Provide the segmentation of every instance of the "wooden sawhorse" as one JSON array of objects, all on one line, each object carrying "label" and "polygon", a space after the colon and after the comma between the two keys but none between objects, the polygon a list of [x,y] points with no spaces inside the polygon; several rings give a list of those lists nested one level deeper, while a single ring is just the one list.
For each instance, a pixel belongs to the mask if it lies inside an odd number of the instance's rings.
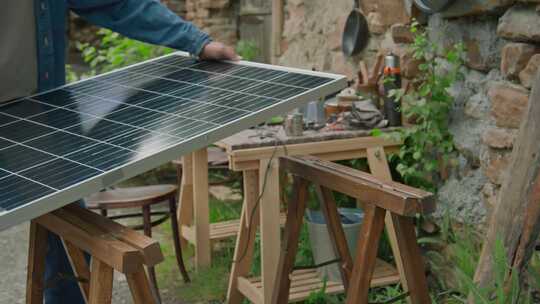
[{"label": "wooden sawhorse", "polygon": [[[308,183],[314,183],[336,253],[340,260],[342,277],[347,295],[346,304],[367,303],[369,290],[375,268],[378,245],[384,227],[385,215],[389,215],[394,225],[404,269],[404,274],[409,284],[409,296],[413,304],[426,304],[431,302],[425,277],[423,260],[417,243],[413,220],[417,214],[427,214],[436,210],[432,194],[424,191],[393,182],[387,182],[363,172],[312,157],[285,157],[280,159],[280,168],[286,173],[292,174],[294,181],[291,198],[289,202],[286,226],[272,300],[272,304],[288,303],[292,276],[304,214],[307,207],[308,193]],[[356,256],[354,263],[350,254],[338,211],[332,191],[340,192],[363,201],[365,216],[358,238]]]},{"label": "wooden sawhorse", "polygon": [[[145,272],[144,266],[151,267],[162,261],[163,257],[159,244],[151,239],[106,218],[75,205],[70,205],[32,220],[30,230],[26,304],[43,304],[45,260],[47,249],[47,237],[48,231],[54,232],[61,238],[71,263],[75,277],[78,282],[85,300],[89,304],[110,304],[112,299],[113,277],[114,270],[126,275],[132,296],[134,304],[155,304],[159,303],[158,295],[154,294],[153,290]],[[90,268],[83,253],[87,253],[92,257]]]},{"label": "wooden sawhorse", "polygon": [[[244,297],[255,303],[270,303],[277,273],[280,250],[280,227],[278,223],[280,216],[280,179],[278,158],[282,156],[311,155],[330,161],[357,159],[367,159],[372,175],[386,181],[392,180],[385,152],[397,152],[401,144],[376,137],[365,135],[361,137],[289,144],[285,146],[270,146],[255,148],[236,148],[226,143],[218,143],[228,151],[230,168],[236,171],[243,171],[244,179],[244,203],[240,223],[240,229],[237,239],[229,283],[227,298],[228,304],[240,304]],[[383,286],[401,282],[404,290],[408,290],[409,282],[405,274],[393,220],[388,215],[385,220],[388,234],[396,262],[397,269],[379,259],[371,286]],[[293,273],[295,282],[301,287],[295,289],[289,300],[294,302],[306,299],[312,291],[320,290],[322,283],[317,278],[316,270]],[[252,265],[256,234],[259,227],[261,235],[261,278],[250,278],[249,273]],[[333,282],[327,286],[327,293],[339,293],[345,291],[342,284]]]}]

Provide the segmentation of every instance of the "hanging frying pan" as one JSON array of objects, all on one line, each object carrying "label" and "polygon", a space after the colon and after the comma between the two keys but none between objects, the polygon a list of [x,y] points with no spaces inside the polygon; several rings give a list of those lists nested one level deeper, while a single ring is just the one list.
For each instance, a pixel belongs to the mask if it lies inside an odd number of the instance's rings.
[{"label": "hanging frying pan", "polygon": [[369,29],[367,21],[364,15],[360,11],[360,7],[359,0],[354,0],[354,7],[351,13],[349,14],[343,34],[342,41],[342,50],[345,55],[350,57],[355,55],[361,52],[368,45],[369,39]]},{"label": "hanging frying pan", "polygon": [[422,11],[428,14],[432,14],[440,12],[449,7],[455,0],[414,0],[414,4]]}]

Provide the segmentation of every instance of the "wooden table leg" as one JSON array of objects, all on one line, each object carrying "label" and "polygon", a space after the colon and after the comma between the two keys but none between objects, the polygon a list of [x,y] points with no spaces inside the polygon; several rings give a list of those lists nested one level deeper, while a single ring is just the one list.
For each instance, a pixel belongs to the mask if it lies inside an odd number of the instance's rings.
[{"label": "wooden table leg", "polygon": [[44,281],[45,265],[45,261],[47,250],[47,240],[48,234],[47,230],[32,220],[30,227],[28,260],[27,279],[26,302],[28,304],[42,304],[43,302]]},{"label": "wooden table leg", "polygon": [[261,253],[263,294],[263,303],[271,303],[273,293],[279,259],[280,247],[280,198],[279,165],[278,159],[268,160],[270,159],[260,160],[260,171],[259,175],[261,196],[260,209],[261,235]]},{"label": "wooden table leg", "polygon": [[355,261],[352,273],[346,301],[347,304],[367,303],[369,290],[376,262],[379,240],[383,231],[384,226],[385,210],[381,208],[370,205],[366,205],[364,219],[358,239]]},{"label": "wooden table leg", "polygon": [[210,227],[209,218],[209,203],[208,180],[208,156],[206,148],[194,152],[193,157],[193,189],[194,211],[195,245],[195,262],[197,269],[203,267],[207,267],[211,265]]},{"label": "wooden table leg", "polygon": [[[189,154],[182,157],[182,172],[178,172],[178,176],[181,176],[178,195],[179,195],[178,200],[179,206],[177,212],[177,217],[179,225],[179,233],[182,247],[187,248],[188,243],[186,239],[184,239],[181,230],[183,226],[191,226],[193,222],[193,154]],[[177,170],[181,170],[177,168]]]},{"label": "wooden table leg", "polygon": [[152,295],[150,285],[147,277],[144,271],[140,271],[135,273],[126,275],[128,284],[132,295],[134,304],[156,304],[160,302]]},{"label": "wooden table leg", "polygon": [[290,288],[291,284],[290,275],[293,270],[299,244],[299,240],[308,197],[308,185],[307,181],[295,176],[293,187],[293,193],[288,208],[285,230],[284,238],[279,259],[277,274],[272,297],[272,304],[276,304],[287,303],[289,299]]},{"label": "wooden table leg", "polygon": [[[386,181],[391,181],[392,178],[385,151],[383,147],[367,148],[367,155],[369,167],[371,172],[374,176]],[[390,213],[388,213],[385,218],[386,228],[398,272],[400,276],[402,287],[405,292],[409,290],[409,282],[404,270],[404,261],[399,249],[394,222],[391,217]],[[407,301],[410,302],[409,298]]]},{"label": "wooden table leg", "polygon": [[238,304],[242,303],[243,297],[237,286],[237,281],[238,277],[247,277],[252,265],[255,243],[256,234],[259,224],[259,204],[258,200],[259,194],[259,173],[256,169],[243,172],[244,192],[244,200],[240,222],[240,229],[237,238],[233,261],[231,271],[227,296],[227,303],[232,304]]},{"label": "wooden table leg", "polygon": [[110,304],[112,300],[113,276],[113,268],[95,258],[91,261],[91,276],[89,298],[89,304]]}]

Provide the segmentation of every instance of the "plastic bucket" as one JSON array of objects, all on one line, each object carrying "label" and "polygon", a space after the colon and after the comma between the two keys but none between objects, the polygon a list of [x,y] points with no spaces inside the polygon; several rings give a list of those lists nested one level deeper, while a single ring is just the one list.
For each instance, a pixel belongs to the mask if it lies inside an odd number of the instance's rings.
[{"label": "plastic bucket", "polygon": [[[336,259],[337,257],[334,251],[334,246],[331,240],[325,220],[321,211],[316,211],[308,210],[306,217],[311,248],[313,253],[315,264],[321,264]],[[338,210],[341,216],[343,228],[351,256],[355,258],[357,238],[362,224],[364,215],[361,209],[340,208]],[[341,264],[340,262],[333,264],[318,268],[317,271],[320,278],[335,282],[342,282],[339,268]]]}]

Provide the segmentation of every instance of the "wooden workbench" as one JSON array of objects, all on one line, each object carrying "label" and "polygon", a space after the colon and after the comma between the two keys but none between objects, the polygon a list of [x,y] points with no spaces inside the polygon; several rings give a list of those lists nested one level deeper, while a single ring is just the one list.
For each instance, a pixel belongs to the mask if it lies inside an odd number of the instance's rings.
[{"label": "wooden workbench", "polygon": [[[244,295],[254,302],[269,303],[276,275],[280,246],[280,193],[281,195],[278,161],[279,157],[285,155],[312,155],[325,160],[334,161],[367,158],[373,175],[389,180],[391,179],[385,153],[396,152],[401,144],[378,137],[372,137],[370,131],[308,132],[302,137],[286,137],[278,127],[246,130],[215,144],[224,149],[228,155],[230,169],[243,172],[244,180],[244,202],[241,218],[233,232],[238,233],[227,298],[230,303],[240,303]],[[193,209],[179,214],[180,220],[184,225],[182,229],[194,244],[197,267],[209,266],[211,262],[211,237],[214,226],[210,226],[208,218],[208,187],[206,151],[201,150],[183,158],[186,173],[183,174],[181,189],[181,203],[193,204]],[[260,278],[247,278],[252,262],[255,234],[260,225],[262,274]],[[306,298],[310,291],[321,287],[320,281],[314,280],[315,273],[298,274],[299,281],[308,278],[303,287],[298,288],[298,293],[291,293],[291,301],[298,301]],[[393,284],[400,281],[399,273],[390,265],[380,262],[380,275],[375,275],[373,286]],[[387,219],[387,226],[393,250],[398,250],[391,221]],[[329,289],[335,293],[343,290],[339,284]],[[397,260],[397,269],[402,270],[401,261]],[[402,283],[406,288],[407,282],[402,279]]]}]

